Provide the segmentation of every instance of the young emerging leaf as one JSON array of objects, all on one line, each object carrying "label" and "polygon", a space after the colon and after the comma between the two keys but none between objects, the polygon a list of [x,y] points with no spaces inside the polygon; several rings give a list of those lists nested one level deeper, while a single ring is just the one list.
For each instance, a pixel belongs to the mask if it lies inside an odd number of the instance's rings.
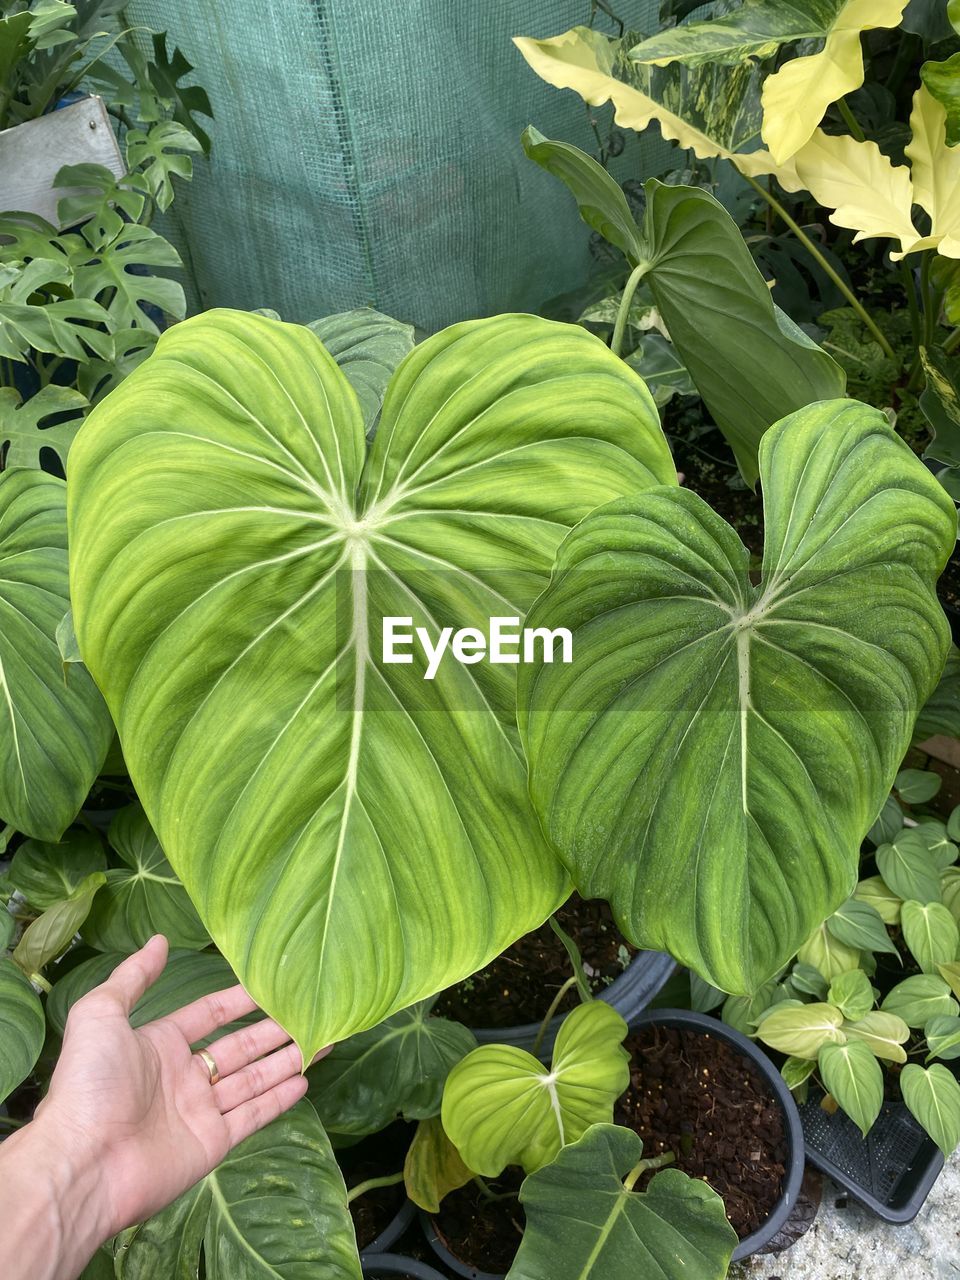
[{"label": "young emerging leaf", "polygon": [[907,1054],[902,1047],[910,1038],[910,1028],[902,1018],[892,1013],[874,1010],[855,1022],[844,1022],[842,1029],[848,1041],[856,1040],[864,1042],[875,1056],[884,1060],[901,1063],[907,1062]]},{"label": "young emerging leaf", "polygon": [[874,992],[866,974],[861,969],[855,969],[837,976],[829,987],[828,1002],[840,1009],[845,1019],[855,1022],[865,1017],[871,1010],[875,1002]]},{"label": "young emerging leaf", "polygon": [[554,1280],[567,1276],[585,1280],[637,1280],[723,1280],[738,1238],[727,1220],[722,1200],[705,1182],[669,1168],[656,1174],[644,1192],[633,1192],[630,1173],[641,1159],[642,1142],[632,1130],[606,1124],[595,1124],[575,1143],[565,1147],[554,1161],[525,1180],[519,1196],[528,1220],[520,1248],[507,1280]]},{"label": "young emerging leaf", "polygon": [[561,536],[593,507],[611,498],[677,479],[651,398],[638,377],[586,330],[527,316],[499,317],[452,326],[413,349],[390,380],[375,440],[368,453],[357,395],[317,337],[306,328],[230,311],[213,311],[167,330],[152,356],[94,410],[77,439],[69,465],[73,609],[80,651],[114,709],[129,773],[162,846],[213,937],[257,1002],[293,1034],[308,1061],[318,1049],[371,1026],[475,971],[551,913],[570,891],[565,874],[545,841],[531,806],[515,728],[515,666],[443,661],[429,682],[419,653],[411,665],[383,664],[383,618],[406,615],[436,643],[439,629],[524,613],[544,584]]},{"label": "young emerging leaf", "polygon": [[937,974],[939,965],[950,963],[957,959],[960,946],[960,932],[957,924],[948,909],[939,902],[925,903],[905,901],[902,908],[901,919],[904,941],[925,974]]},{"label": "young emerging leaf", "polygon": [[883,1104],[883,1073],[877,1060],[866,1043],[855,1040],[849,1043],[823,1045],[818,1056],[818,1066],[825,1086],[830,1094],[858,1126],[865,1137],[875,1122]]},{"label": "young emerging leaf", "polygon": [[714,985],[734,993],[751,992],[790,958],[815,926],[848,897],[856,877],[861,842],[887,794],[907,747],[916,713],[939,677],[950,640],[934,584],[956,541],[954,504],[879,412],[854,402],[827,402],[798,412],[766,433],[760,447],[766,534],[762,583],[750,583],[748,553],[732,529],[694,493],[665,487],[602,508],[581,522],[561,546],[550,586],[529,612],[527,626],[571,628],[574,662],[521,667],[518,722],[530,767],[531,793],[547,832],[584,896],[607,898],[631,943],[668,950]]},{"label": "young emerging leaf", "polygon": [[783,1053],[802,1058],[816,1058],[822,1046],[828,1043],[843,1044],[845,1037],[841,1029],[844,1019],[841,1010],[828,1003],[789,1004],[784,1007],[775,1006],[757,1025],[757,1036],[765,1044]]},{"label": "young emerging leaf", "polygon": [[12,959],[30,979],[65,950],[88,915],[95,896],[106,880],[106,873],[98,871],[87,875],[69,896],[51,905],[27,927],[12,954]]},{"label": "young emerging leaf", "polygon": [[414,327],[370,308],[359,308],[351,311],[333,314],[309,323],[307,327],[317,335],[350,382],[356,392],[363,417],[365,433],[369,435],[379,414],[389,381],[398,365],[414,347]]},{"label": "young emerging leaf", "polygon": [[952,1072],[941,1064],[934,1064],[927,1068],[910,1063],[901,1072],[900,1083],[904,1101],[912,1114],[942,1150],[945,1156],[949,1156],[960,1142],[960,1085]]},{"label": "young emerging leaf", "polygon": [[579,1139],[591,1125],[612,1121],[613,1104],[629,1085],[629,1056],[621,1045],[628,1028],[619,1014],[601,1000],[579,1006],[565,1018],[557,1038],[549,1070],[523,1049],[497,1044],[482,1045],[451,1070],[443,1093],[442,1125],[468,1167],[485,1176],[497,1177],[508,1164],[520,1164],[529,1174],[549,1163],[564,1146]]},{"label": "young emerging leaf", "polygon": [[938,976],[922,974],[908,977],[892,988],[881,1004],[881,1011],[897,1015],[912,1028],[922,1028],[934,1016],[956,1016],[960,1011],[960,1006],[951,995],[948,983]]}]

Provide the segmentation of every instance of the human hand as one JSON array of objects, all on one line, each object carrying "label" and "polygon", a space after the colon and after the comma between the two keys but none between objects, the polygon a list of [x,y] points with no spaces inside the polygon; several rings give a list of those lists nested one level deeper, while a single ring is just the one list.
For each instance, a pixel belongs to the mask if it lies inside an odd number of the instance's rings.
[{"label": "human hand", "polygon": [[306,1092],[299,1051],[276,1021],[266,1019],[226,1035],[210,1047],[221,1078],[213,1085],[207,1065],[190,1047],[219,1028],[253,1011],[257,1006],[240,986],[212,994],[137,1029],[130,1028],[129,1013],[166,966],[167,941],[159,934],[116,968],[109,978],[75,1003],[68,1016],[61,1055],[35,1121],[70,1168],[96,1168],[101,1237],[105,1238],[158,1212],[220,1163],[232,1147],[294,1105]]}]

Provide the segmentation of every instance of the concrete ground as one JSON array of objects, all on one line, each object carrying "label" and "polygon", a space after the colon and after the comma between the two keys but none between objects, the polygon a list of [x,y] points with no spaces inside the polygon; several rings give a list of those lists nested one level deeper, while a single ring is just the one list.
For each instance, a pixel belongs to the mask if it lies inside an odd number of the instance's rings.
[{"label": "concrete ground", "polygon": [[889,1226],[851,1200],[842,1209],[835,1206],[844,1193],[824,1178],[822,1204],[813,1226],[795,1245],[782,1254],[755,1257],[731,1269],[730,1280],[960,1280],[960,1150],[950,1159],[914,1223],[903,1226]]}]

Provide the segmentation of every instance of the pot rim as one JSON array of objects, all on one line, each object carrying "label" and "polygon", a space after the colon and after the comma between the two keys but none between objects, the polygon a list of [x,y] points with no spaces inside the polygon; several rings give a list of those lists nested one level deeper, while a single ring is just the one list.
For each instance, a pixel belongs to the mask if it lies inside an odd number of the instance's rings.
[{"label": "pot rim", "polygon": [[416,1206],[406,1197],[399,1210],[378,1235],[365,1248],[362,1252],[362,1258],[371,1258],[387,1254],[392,1246],[406,1230],[415,1216]]},{"label": "pot rim", "polygon": [[428,1264],[417,1259],[408,1258],[398,1254],[385,1253],[375,1254],[365,1251],[361,1256],[361,1266],[364,1277],[374,1278],[383,1275],[408,1274],[418,1280],[443,1280],[442,1275]]}]

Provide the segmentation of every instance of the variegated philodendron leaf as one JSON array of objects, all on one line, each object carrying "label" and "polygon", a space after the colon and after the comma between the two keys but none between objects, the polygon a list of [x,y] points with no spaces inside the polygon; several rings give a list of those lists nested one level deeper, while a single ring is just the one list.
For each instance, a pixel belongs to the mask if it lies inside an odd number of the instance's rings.
[{"label": "variegated philodendron leaf", "polygon": [[443,661],[429,682],[420,648],[409,665],[384,663],[384,618],[406,617],[436,644],[441,627],[489,626],[492,616],[522,617],[545,583],[560,539],[592,508],[618,496],[677,480],[652,399],[641,380],[585,329],[528,316],[504,316],[454,326],[426,340],[403,360],[388,385],[375,441],[368,449],[356,392],[313,332],[259,316],[215,310],[169,329],[150,358],[94,410],[79,434],[68,464],[74,622],[80,649],[115,714],[126,763],[151,825],[209,932],[254,998],[294,1036],[308,1061],[319,1048],[367,1028],[475,971],[557,908],[570,886],[532,811],[515,722],[516,666]]},{"label": "variegated philodendron leaf", "polygon": [[732,529],[693,492],[661,489],[609,505],[584,520],[561,545],[550,586],[530,611],[528,627],[567,625],[573,636],[573,663],[521,667],[518,711],[534,801],[581,894],[609,899],[621,929],[633,944],[666,949],[717,987],[748,994],[788,961],[810,932],[847,898],[855,886],[861,841],[882,806],[906,751],[917,712],[940,676],[950,638],[934,585],[956,542],[956,512],[940,486],[876,410],[846,400],[813,405],[770,429],[759,445],[766,534],[761,583],[751,584],[748,553]]}]

